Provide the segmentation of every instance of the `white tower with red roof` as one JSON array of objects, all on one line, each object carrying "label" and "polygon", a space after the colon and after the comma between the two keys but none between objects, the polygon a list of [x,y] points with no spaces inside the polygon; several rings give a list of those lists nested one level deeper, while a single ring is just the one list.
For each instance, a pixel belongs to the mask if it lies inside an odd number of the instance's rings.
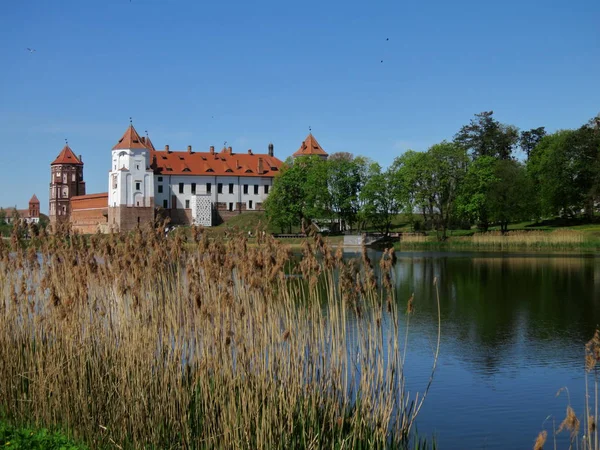
[{"label": "white tower with red roof", "polygon": [[109,173],[108,200],[108,217],[109,227],[116,231],[129,229],[154,218],[154,175],[151,167],[150,150],[146,145],[151,145],[150,141],[140,137],[131,123],[122,137],[112,149],[111,169]]}]

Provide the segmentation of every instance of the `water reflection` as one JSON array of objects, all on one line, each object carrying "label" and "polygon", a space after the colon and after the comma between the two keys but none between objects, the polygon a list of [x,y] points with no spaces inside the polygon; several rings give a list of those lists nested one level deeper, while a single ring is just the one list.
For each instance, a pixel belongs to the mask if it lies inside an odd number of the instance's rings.
[{"label": "water reflection", "polygon": [[529,448],[545,417],[550,414],[560,423],[567,400],[553,396],[560,387],[568,385],[576,412],[583,413],[583,345],[593,334],[596,325],[600,323],[600,257],[578,255],[502,254],[471,253],[399,252],[394,274],[398,301],[405,302],[414,292],[416,312],[414,318],[407,369],[416,389],[422,388],[431,360],[431,344],[437,325],[434,278],[438,280],[442,319],[442,347],[439,367],[432,393],[420,420],[421,430],[436,432],[442,448]]}]

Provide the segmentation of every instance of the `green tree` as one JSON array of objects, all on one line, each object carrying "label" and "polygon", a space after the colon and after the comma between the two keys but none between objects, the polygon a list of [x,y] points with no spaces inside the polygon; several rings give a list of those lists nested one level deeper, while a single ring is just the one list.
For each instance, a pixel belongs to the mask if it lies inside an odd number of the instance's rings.
[{"label": "green tree", "polygon": [[432,222],[434,211],[433,199],[430,194],[432,190],[431,185],[431,179],[428,168],[429,162],[427,153],[409,150],[400,156],[395,158],[390,168],[391,174],[396,185],[400,186],[399,192],[403,193],[404,198],[403,201],[405,211],[409,215],[412,224],[413,220],[413,214],[416,212],[420,213],[423,217],[424,226]]},{"label": "green tree", "polygon": [[409,151],[394,161],[392,169],[406,190],[407,205],[409,209],[418,208],[423,215],[426,224],[429,219],[434,224],[438,235],[438,239],[442,240],[446,238],[451,215],[452,215],[461,182],[466,173],[469,160],[465,149],[456,143],[444,141],[429,148],[427,152],[422,153]]},{"label": "green tree", "polygon": [[600,128],[598,123],[599,119],[592,119],[589,123],[576,130],[562,130],[544,137],[532,152],[528,164],[528,169],[539,191],[541,212],[547,215],[559,215],[573,217],[583,210],[590,219],[594,214],[594,206],[600,198]]},{"label": "green tree", "polygon": [[475,119],[471,120],[469,125],[463,126],[455,136],[454,141],[466,150],[470,152],[472,158],[476,159],[483,156],[490,156],[499,159],[507,159],[511,158],[513,150],[519,139],[519,133],[517,128],[511,125],[502,124],[493,118],[493,111],[487,111],[475,115]]},{"label": "green tree", "polygon": [[1,206],[0,208],[0,225],[2,225],[6,224],[6,212]]},{"label": "green tree", "polygon": [[446,239],[448,227],[451,215],[454,211],[455,203],[459,190],[460,185],[467,171],[468,159],[465,149],[455,143],[443,141],[442,143],[434,145],[427,151],[429,159],[429,175],[431,178],[429,185],[432,190],[430,193],[433,199],[433,203],[436,213],[436,229],[439,239]]},{"label": "green tree", "polygon": [[530,155],[533,150],[541,140],[547,134],[544,127],[540,127],[533,129],[520,132],[519,143],[521,148],[525,153],[528,160]]},{"label": "green tree", "polygon": [[362,202],[361,216],[379,231],[385,234],[389,234],[393,218],[399,213],[402,208],[402,200],[404,196],[402,191],[404,187],[403,183],[398,183],[398,179],[391,166],[383,173],[378,163],[373,162],[369,165],[365,183],[360,193],[360,198]]},{"label": "green tree", "polygon": [[494,162],[494,178],[488,186],[487,197],[487,206],[489,209],[489,219],[494,223],[499,225],[502,232],[506,232],[510,223],[533,218],[535,215],[535,194],[531,180],[527,175],[525,167],[522,163],[512,160],[498,160]]},{"label": "green tree", "polygon": [[317,218],[329,218],[330,202],[327,181],[327,162],[313,156],[287,160],[274,180],[273,187],[264,205],[267,217],[270,222],[281,229],[290,232],[293,226],[299,226],[303,220],[311,220]]},{"label": "green tree", "polygon": [[346,153],[333,153],[328,160],[327,181],[328,185],[332,212],[339,220],[351,226],[357,222],[360,205],[360,200],[359,195],[365,182],[367,162],[365,158],[360,157],[354,158],[352,154]]},{"label": "green tree", "polygon": [[283,233],[286,229],[291,234],[292,227],[300,223],[302,219],[303,191],[302,189],[304,181],[299,171],[295,169],[293,165],[289,163],[282,165],[280,173],[275,177],[271,191],[264,205],[267,218],[271,223],[280,228]]},{"label": "green tree", "polygon": [[496,175],[495,166],[497,160],[491,156],[482,156],[471,163],[461,184],[456,203],[457,214],[475,224],[484,231],[487,231],[490,225],[490,209],[488,192],[490,191],[492,185],[498,181]]}]

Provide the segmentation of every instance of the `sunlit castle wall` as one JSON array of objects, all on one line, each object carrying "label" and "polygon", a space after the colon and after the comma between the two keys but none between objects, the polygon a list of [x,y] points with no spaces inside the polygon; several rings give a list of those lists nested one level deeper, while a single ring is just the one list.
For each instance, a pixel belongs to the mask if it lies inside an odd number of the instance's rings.
[{"label": "sunlit castle wall", "polygon": [[112,151],[112,169],[110,173],[109,186],[109,206],[129,206],[148,207],[153,206],[154,178],[150,165],[149,158],[149,152],[144,149],[119,149]]}]

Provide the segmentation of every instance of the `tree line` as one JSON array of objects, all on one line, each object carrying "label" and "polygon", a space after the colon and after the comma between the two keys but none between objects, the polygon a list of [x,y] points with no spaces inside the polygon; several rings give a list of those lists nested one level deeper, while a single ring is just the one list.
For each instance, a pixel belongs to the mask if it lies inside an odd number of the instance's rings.
[{"label": "tree line", "polygon": [[360,230],[372,228],[388,234],[394,220],[401,212],[415,228],[422,227],[436,231],[439,238],[445,239],[448,229],[477,227],[485,232],[492,226],[498,226],[503,232],[513,222],[561,216],[570,218],[580,216],[592,219],[600,203],[600,115],[578,128],[548,134],[544,126],[520,131],[516,126],[500,123],[491,110],[478,114],[458,131],[453,138],[434,145],[424,152],[410,150],[395,158],[390,166],[385,169],[369,158],[341,152],[333,154],[326,160],[313,156],[286,160],[264,205],[269,221],[283,231],[289,231],[304,221],[328,221]]}]

